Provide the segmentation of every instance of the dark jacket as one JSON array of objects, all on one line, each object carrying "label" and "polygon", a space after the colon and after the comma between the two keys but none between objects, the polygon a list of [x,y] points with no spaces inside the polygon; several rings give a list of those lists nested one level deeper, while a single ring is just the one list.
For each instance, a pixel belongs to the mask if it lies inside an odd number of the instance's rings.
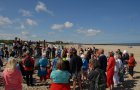
[{"label": "dark jacket", "polygon": [[80,72],[81,71],[82,63],[83,65],[81,57],[76,55],[75,55],[73,56],[72,57],[70,61],[70,71],[71,73]]},{"label": "dark jacket", "polygon": [[[122,57],[122,61],[124,65],[129,63],[127,63],[127,62],[129,59],[129,54],[127,53],[125,54],[123,54]],[[126,60],[127,60],[127,61],[126,61]]]},{"label": "dark jacket", "polygon": [[107,63],[107,57],[106,56],[102,54],[102,55],[99,56],[100,69],[104,70],[106,73]]}]

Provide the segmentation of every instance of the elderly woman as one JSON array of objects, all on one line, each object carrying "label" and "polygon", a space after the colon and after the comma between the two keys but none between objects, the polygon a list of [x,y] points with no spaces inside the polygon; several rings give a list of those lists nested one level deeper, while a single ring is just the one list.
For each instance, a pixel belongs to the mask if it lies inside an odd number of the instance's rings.
[{"label": "elderly woman", "polygon": [[89,85],[89,89],[87,90],[106,90],[106,75],[104,71],[105,70],[100,69],[100,63],[95,59],[91,59],[89,62],[89,67],[90,71],[88,76],[89,82],[90,80]]},{"label": "elderly woman", "polygon": [[113,79],[115,87],[116,86],[120,83],[119,81],[120,77],[119,76],[119,72],[122,68],[123,66],[122,62],[120,58],[121,57],[120,54],[116,53],[114,57],[116,62],[115,65],[114,73],[115,71]]},{"label": "elderly woman", "polygon": [[21,73],[16,66],[17,64],[17,60],[16,62],[15,58],[10,58],[8,61],[8,62],[3,72],[3,75],[5,83],[5,90],[22,90],[22,74]]},{"label": "elderly woman", "polygon": [[70,82],[69,82],[71,74],[66,70],[65,71],[66,66],[65,68],[66,65],[63,64],[65,64],[63,60],[58,60],[57,65],[57,70],[52,71],[51,74],[50,78],[52,79],[52,82],[50,90],[70,90]]}]

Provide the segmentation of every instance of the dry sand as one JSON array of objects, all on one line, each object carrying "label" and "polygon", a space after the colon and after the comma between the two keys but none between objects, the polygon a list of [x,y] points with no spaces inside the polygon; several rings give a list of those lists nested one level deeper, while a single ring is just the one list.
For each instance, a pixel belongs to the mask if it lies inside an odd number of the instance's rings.
[{"label": "dry sand", "polygon": [[[133,46],[133,48],[127,47],[129,46],[114,45],[94,45],[94,47],[99,48],[103,48],[105,51],[106,54],[108,51],[116,51],[117,49],[126,50],[130,53],[130,52],[133,53],[134,53],[136,61],[137,61],[137,65],[134,69],[135,72],[134,77],[136,77],[132,80],[127,80],[126,78],[126,80],[123,85],[122,85],[118,87],[114,88],[114,90],[140,90],[140,53],[139,55],[140,50],[140,46]],[[27,87],[26,84],[23,84],[23,90],[49,90],[49,85],[43,85],[43,86],[39,83],[36,85],[38,86],[31,87]],[[78,45],[68,45],[65,47],[74,47],[78,48]],[[81,46],[85,48],[89,47],[93,47],[93,45],[83,45]],[[0,90],[4,90],[2,85],[1,87],[0,85]],[[87,89],[82,89],[85,90],[89,90]],[[39,81],[35,81],[37,82]]]}]

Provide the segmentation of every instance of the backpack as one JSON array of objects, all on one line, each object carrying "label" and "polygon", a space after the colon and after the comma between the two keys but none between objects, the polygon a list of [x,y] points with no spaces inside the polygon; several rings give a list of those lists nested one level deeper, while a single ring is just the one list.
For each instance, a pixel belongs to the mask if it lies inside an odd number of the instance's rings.
[{"label": "backpack", "polygon": [[30,59],[30,57],[28,57],[25,61],[24,63],[25,67],[30,67],[28,68],[33,67],[33,65]]},{"label": "backpack", "polygon": [[133,63],[135,67],[137,64],[136,60],[135,59]]},{"label": "backpack", "polygon": [[107,85],[106,81],[107,83],[106,76],[106,75],[104,71],[100,69],[97,70],[95,69],[96,72],[98,72],[97,79],[96,77],[95,84],[95,90],[105,90]]}]

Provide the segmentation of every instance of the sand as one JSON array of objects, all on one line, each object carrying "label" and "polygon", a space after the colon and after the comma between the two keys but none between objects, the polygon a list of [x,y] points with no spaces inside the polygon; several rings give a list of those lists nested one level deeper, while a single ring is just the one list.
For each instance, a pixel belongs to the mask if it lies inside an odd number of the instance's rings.
[{"label": "sand", "polygon": [[[114,90],[139,90],[140,88],[140,53],[139,55],[140,50],[140,46],[133,46],[133,48],[128,47],[130,46],[115,45],[82,45],[82,47],[86,48],[90,47],[94,47],[93,46],[97,48],[103,48],[105,50],[105,54],[109,52],[110,51],[116,51],[117,49],[126,50],[130,53],[134,53],[136,61],[137,61],[137,65],[134,69],[135,73],[134,74],[134,79],[132,80],[128,80],[126,77],[126,80],[123,85],[119,86],[120,87],[115,87]],[[26,84],[23,83],[23,90],[49,90],[49,85],[47,84],[48,85],[43,85],[39,83],[37,85],[33,87],[29,86],[31,87],[27,87]],[[78,45],[68,45],[65,47],[74,47],[78,48]],[[1,87],[0,85],[0,90],[4,90],[2,85]],[[87,89],[82,89],[85,90],[89,90]],[[33,76],[36,77],[38,76]],[[37,80],[36,82],[38,82]],[[109,90],[108,88],[107,90]]]}]

